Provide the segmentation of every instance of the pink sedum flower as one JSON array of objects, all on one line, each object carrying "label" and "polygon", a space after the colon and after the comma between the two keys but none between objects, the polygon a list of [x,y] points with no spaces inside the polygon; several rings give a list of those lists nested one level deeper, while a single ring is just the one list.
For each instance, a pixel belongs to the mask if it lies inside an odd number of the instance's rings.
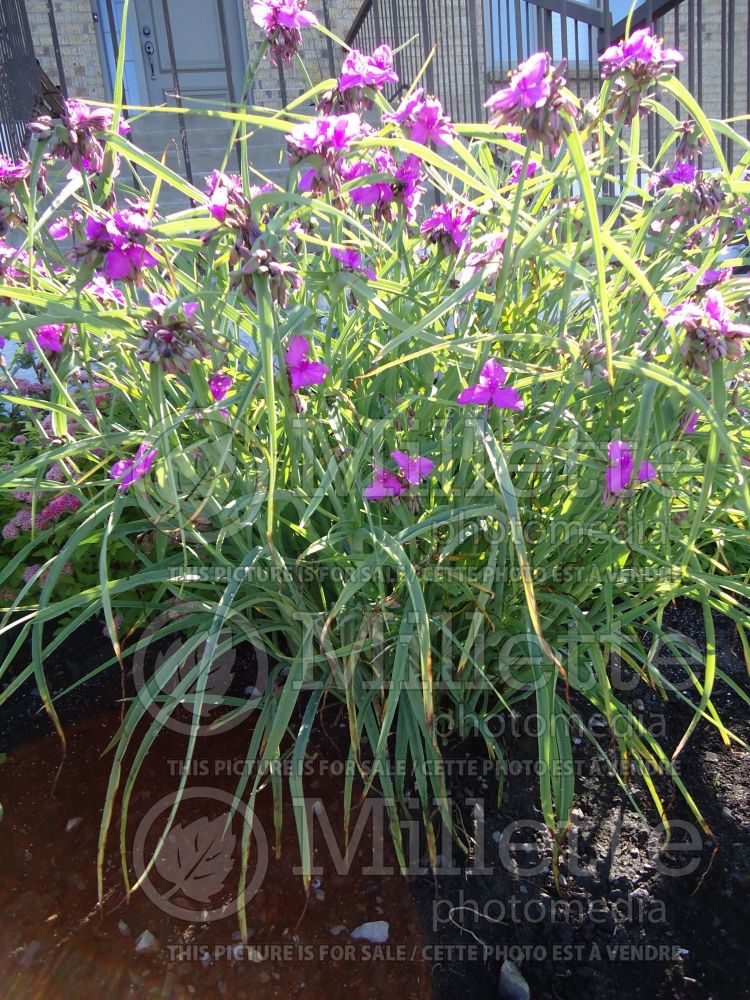
[{"label": "pink sedum flower", "polygon": [[286,354],[286,364],[288,377],[292,391],[297,392],[304,387],[323,383],[330,370],[323,364],[310,360],[311,348],[308,340],[303,336],[293,336],[290,341]]},{"label": "pink sedum flower", "polygon": [[124,493],[130,485],[148,474],[158,454],[158,450],[152,448],[146,443],[140,445],[132,459],[127,459],[116,462],[110,470],[110,478],[119,480],[118,489]]},{"label": "pink sedum flower", "polygon": [[483,367],[480,375],[479,382],[463,390],[459,395],[457,400],[460,405],[481,405],[503,409],[524,410],[524,403],[516,389],[504,385],[507,380],[507,374],[504,368],[496,358],[490,358]]}]

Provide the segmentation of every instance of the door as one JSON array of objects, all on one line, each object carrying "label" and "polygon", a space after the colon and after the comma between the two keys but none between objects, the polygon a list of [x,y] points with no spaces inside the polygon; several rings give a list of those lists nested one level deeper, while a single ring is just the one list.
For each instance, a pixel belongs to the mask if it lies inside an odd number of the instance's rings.
[{"label": "door", "polygon": [[174,103],[175,85],[171,54],[173,50],[180,93],[186,106],[192,97],[215,104],[240,99],[245,66],[244,23],[238,0],[137,0],[135,5],[138,21],[141,47],[150,104]]}]

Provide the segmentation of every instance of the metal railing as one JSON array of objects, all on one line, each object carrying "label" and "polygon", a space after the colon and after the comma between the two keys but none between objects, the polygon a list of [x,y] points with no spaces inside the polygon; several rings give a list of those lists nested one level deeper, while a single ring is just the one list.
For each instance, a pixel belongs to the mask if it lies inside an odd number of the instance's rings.
[{"label": "metal railing", "polygon": [[[450,116],[455,120],[480,120],[484,114],[482,105],[486,97],[486,75],[484,71],[484,41],[479,0],[447,3],[443,0],[365,0],[345,40],[348,45],[368,52],[381,43],[387,43],[396,51],[394,65],[403,89],[408,88],[429,58],[422,80],[426,90],[439,96]],[[434,55],[429,59],[434,46]]]},{"label": "metal railing", "polygon": [[[536,51],[547,49],[555,61],[567,59],[568,86],[584,100],[591,98],[599,89],[599,55],[608,44],[625,36],[626,18],[614,20],[610,4],[617,4],[618,12],[628,9],[623,0],[596,0],[590,4],[572,0],[365,0],[346,38],[347,44],[366,51],[383,41],[396,48],[416,36],[395,58],[400,79],[408,86],[435,47],[434,54],[423,76],[424,86],[442,100],[449,114],[457,120],[484,120],[483,100],[507,81],[508,72]],[[647,24],[671,46],[679,49],[685,56],[676,73],[711,117],[723,119],[750,114],[750,0],[646,0],[633,12],[631,31]],[[664,141],[667,127],[658,116],[649,116],[645,130],[648,153],[653,155]],[[750,139],[750,120],[742,120],[735,127]],[[732,162],[731,140],[723,136],[724,154]],[[685,118],[685,110],[674,104],[675,115]]]},{"label": "metal railing", "polygon": [[40,90],[39,77],[28,20],[23,0],[0,0],[0,153],[16,159],[25,143],[27,130],[26,126],[32,115]]}]

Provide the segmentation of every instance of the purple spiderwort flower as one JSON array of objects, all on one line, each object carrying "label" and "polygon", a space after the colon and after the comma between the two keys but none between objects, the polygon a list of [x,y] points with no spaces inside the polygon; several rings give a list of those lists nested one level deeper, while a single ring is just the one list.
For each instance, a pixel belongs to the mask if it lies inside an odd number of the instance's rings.
[{"label": "purple spiderwort flower", "polygon": [[[63,351],[63,345],[62,338],[65,330],[65,326],[60,324],[47,324],[39,327],[35,331],[40,350],[52,353],[59,353]],[[34,345],[31,341],[26,347],[30,350],[34,350]]]},{"label": "purple spiderwort flower", "polygon": [[398,77],[393,68],[393,53],[388,45],[383,44],[374,50],[372,54],[368,56],[355,49],[349,51],[344,61],[338,83],[339,91],[344,93],[350,89],[368,87],[380,90],[388,83],[398,84]]},{"label": "purple spiderwort flower", "polygon": [[602,78],[614,80],[613,94],[616,99],[615,117],[618,121],[623,117],[627,125],[640,113],[644,114],[642,99],[654,82],[672,75],[677,65],[683,58],[678,50],[663,47],[663,40],[653,35],[650,28],[643,28],[634,32],[626,39],[607,48],[599,57]]},{"label": "purple spiderwort flower", "polygon": [[302,45],[301,29],[317,24],[318,20],[314,14],[306,9],[307,0],[255,0],[250,9],[254,21],[265,33],[270,43],[269,49],[271,61],[275,66],[279,59],[290,63]]},{"label": "purple spiderwort flower", "polygon": [[445,114],[440,101],[435,97],[425,95],[423,88],[418,88],[405,98],[394,113],[383,115],[383,121],[400,124],[409,130],[411,141],[426,145],[432,142],[437,146],[445,146],[451,144],[456,134],[453,124]]},{"label": "purple spiderwort flower", "polygon": [[352,248],[331,248],[331,253],[334,258],[338,260],[345,269],[351,271],[359,273],[371,280],[376,280],[376,274],[374,270],[364,265],[361,254],[356,250]]},{"label": "purple spiderwort flower", "polygon": [[420,456],[412,456],[405,452],[398,450],[391,451],[391,457],[398,467],[398,472],[394,473],[377,464],[373,464],[374,476],[372,481],[365,489],[363,495],[367,500],[382,500],[402,495],[411,487],[417,487],[432,474],[435,463],[430,459]]},{"label": "purple spiderwort flower", "polygon": [[524,402],[515,388],[504,386],[507,379],[507,374],[504,368],[496,358],[490,358],[483,367],[480,375],[479,382],[462,390],[458,397],[457,402],[461,405],[485,405],[488,409],[492,406],[503,409],[524,410]]},{"label": "purple spiderwort flower", "polygon": [[342,115],[321,115],[309,122],[304,122],[294,126],[286,136],[287,143],[292,154],[298,158],[316,154],[328,159],[336,157],[350,147],[351,143],[363,135],[363,124],[358,113],[349,113]]},{"label": "purple spiderwort flower", "polygon": [[25,159],[18,161],[13,160],[4,155],[0,154],[0,189],[8,191],[12,190],[16,185],[25,181],[29,178],[31,170],[31,165],[29,160]]},{"label": "purple spiderwort flower", "polygon": [[[699,290],[705,290],[722,283],[728,279],[732,273],[732,268],[709,268],[700,273],[697,282],[696,288]],[[691,274],[697,274],[699,269],[694,265],[688,264],[685,269]]]},{"label": "purple spiderwort flower", "polygon": [[102,303],[106,303],[110,302],[124,308],[126,302],[125,297],[121,290],[112,284],[104,274],[95,274],[88,283],[84,286],[84,290],[88,292],[95,298]]},{"label": "purple spiderwort flower", "polygon": [[[361,179],[363,183],[355,186],[348,193],[354,203],[361,206],[374,206],[373,216],[375,221],[393,221],[397,218],[396,205],[403,205],[408,223],[416,220],[416,211],[425,189],[419,184],[422,179],[422,164],[420,158],[414,154],[409,154],[404,160],[397,164],[389,150],[384,148],[375,151],[372,164],[364,160],[351,161],[341,165],[341,176],[347,182]],[[375,174],[383,174],[383,178],[370,180],[366,179]]]},{"label": "purple spiderwort flower", "polygon": [[663,40],[654,35],[649,27],[634,31],[628,38],[609,47],[599,57],[602,75],[605,79],[628,71],[634,78],[645,77],[652,79],[673,72],[675,63],[683,61],[683,55],[676,49],[664,48]]},{"label": "purple spiderwort flower", "polygon": [[678,161],[672,166],[653,174],[649,180],[648,186],[650,191],[668,189],[679,184],[692,184],[696,176],[696,168],[694,164],[686,161]]},{"label": "purple spiderwort flower", "polygon": [[416,486],[426,479],[430,476],[435,465],[434,461],[424,457],[418,456],[412,457],[408,453],[397,450],[390,453],[392,458],[399,467],[403,479],[410,485]]},{"label": "purple spiderwort flower", "polygon": [[544,143],[554,155],[560,147],[563,133],[570,132],[570,123],[559,113],[564,112],[572,117],[578,112],[572,101],[561,92],[566,82],[564,71],[565,62],[553,67],[549,52],[538,52],[520,64],[515,72],[511,73],[508,85],[491,96],[485,103],[490,112],[490,124],[494,126],[507,125],[522,127],[530,140]]},{"label": "purple spiderwort flower", "polygon": [[431,215],[423,221],[420,227],[420,234],[428,239],[432,243],[438,244],[443,252],[447,254],[456,253],[463,248],[468,239],[468,233],[471,225],[476,215],[476,210],[459,202],[453,202],[436,206]]},{"label": "purple spiderwort flower", "polygon": [[750,338],[750,325],[736,323],[726,305],[720,292],[712,287],[699,302],[688,301],[670,309],[664,318],[665,326],[682,326],[685,335],[679,350],[687,365],[705,374],[709,372],[711,363],[725,357],[731,360],[739,360],[744,354],[744,339]]},{"label": "purple spiderwort flower", "polygon": [[[512,161],[509,178],[509,182],[515,184],[521,179],[521,174],[523,166],[523,161],[519,159]],[[525,178],[530,178],[534,176],[540,168],[540,164],[533,160],[528,162],[525,173]]]},{"label": "purple spiderwort flower", "polygon": [[[619,440],[615,440],[608,445],[608,455],[610,462],[605,475],[605,493],[620,493],[629,487],[633,479],[634,463],[632,451],[627,444]],[[657,471],[651,463],[643,461],[639,467],[636,479],[641,482],[657,478]]]},{"label": "purple spiderwort flower", "polygon": [[224,400],[233,384],[232,376],[218,374],[211,377],[208,382],[209,390],[215,402],[219,402]]},{"label": "purple spiderwort flower", "polygon": [[285,136],[292,164],[298,163],[310,155],[320,157],[322,162],[313,163],[299,178],[299,188],[319,195],[330,189],[337,193],[340,187],[341,156],[350,148],[352,143],[367,133],[369,127],[363,124],[358,113],[349,113],[341,115],[322,115],[309,122],[304,122],[296,126]]},{"label": "purple spiderwort flower", "polygon": [[118,487],[121,492],[125,492],[130,485],[148,474],[158,454],[158,450],[152,448],[146,443],[140,445],[132,459],[127,459],[116,462],[112,467],[109,474],[110,478],[120,480]]},{"label": "purple spiderwort flower", "polygon": [[393,473],[378,465],[374,465],[374,479],[363,491],[364,497],[369,500],[383,500],[391,497],[395,497],[399,496],[405,492],[405,487],[399,478]]},{"label": "purple spiderwort flower", "polygon": [[323,383],[330,372],[324,364],[309,360],[311,349],[309,342],[304,336],[299,335],[291,338],[286,354],[286,364],[289,381],[292,391],[296,392],[304,387]]},{"label": "purple spiderwort flower", "polygon": [[508,86],[495,93],[484,104],[494,114],[502,113],[510,121],[519,111],[543,107],[551,94],[551,83],[549,78],[550,60],[549,54],[545,52],[538,52],[519,65],[516,71],[511,74]]},{"label": "purple spiderwort flower", "polygon": [[684,434],[692,434],[696,432],[700,414],[700,410],[693,410],[686,413],[681,423],[681,428]]}]

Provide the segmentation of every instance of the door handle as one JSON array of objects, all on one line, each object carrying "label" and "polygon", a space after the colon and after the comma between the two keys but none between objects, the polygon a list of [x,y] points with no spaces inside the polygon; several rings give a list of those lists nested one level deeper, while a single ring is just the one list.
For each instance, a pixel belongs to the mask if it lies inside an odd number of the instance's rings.
[{"label": "door handle", "polygon": [[155,51],[153,42],[149,40],[144,43],[144,50],[148,58],[151,72],[151,79],[155,81],[156,79],[156,74],[153,59],[154,51]]}]

